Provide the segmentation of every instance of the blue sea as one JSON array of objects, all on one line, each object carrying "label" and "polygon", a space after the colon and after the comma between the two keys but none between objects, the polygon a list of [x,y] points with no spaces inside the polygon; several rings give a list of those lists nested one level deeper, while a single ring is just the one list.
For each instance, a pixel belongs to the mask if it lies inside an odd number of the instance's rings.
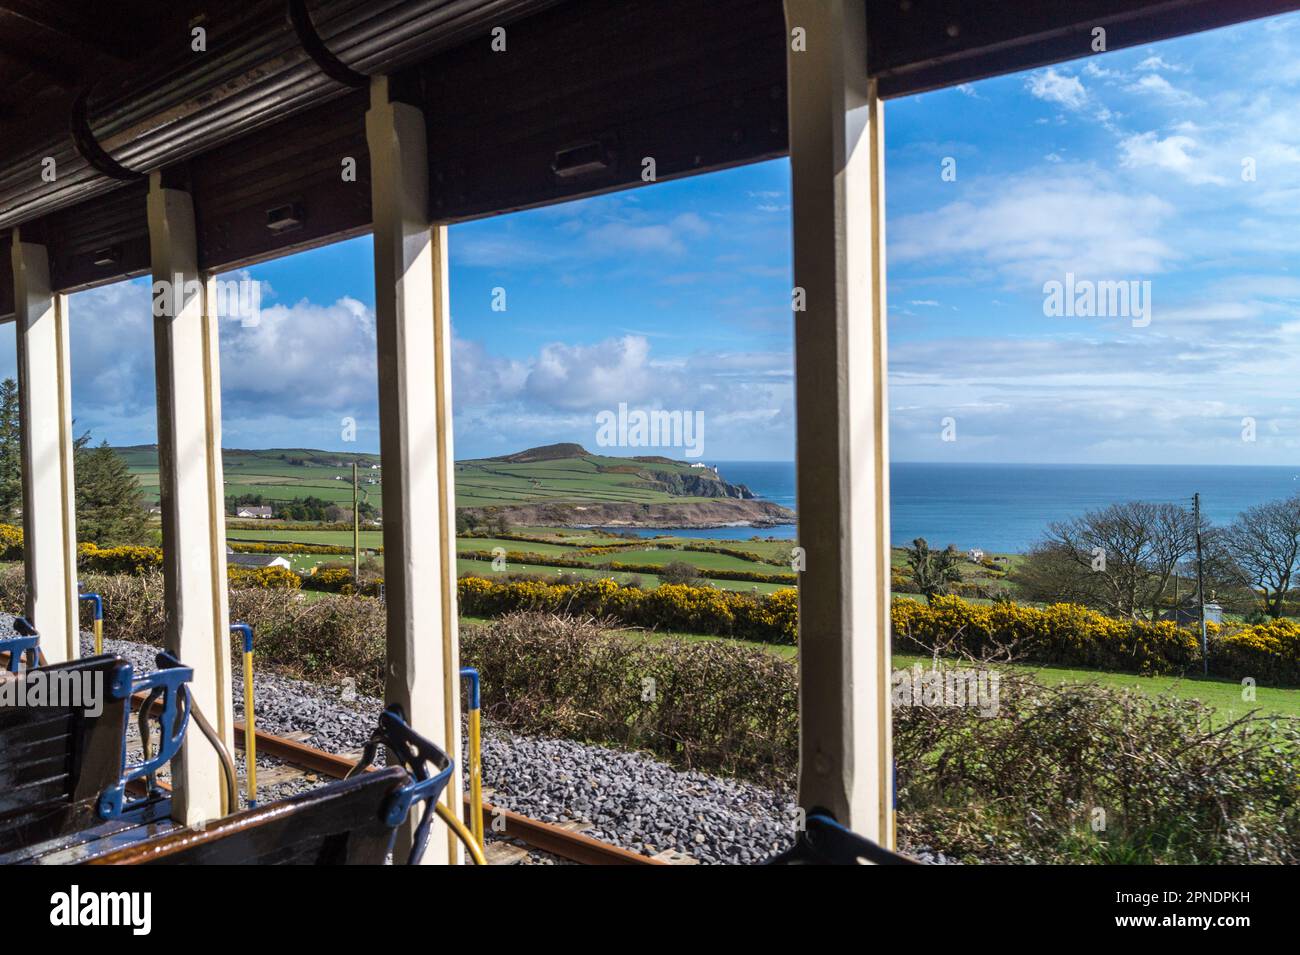
[{"label": "blue sea", "polygon": [[[991,552],[1023,552],[1042,538],[1048,524],[1114,503],[1135,500],[1176,503],[1190,507],[1192,495],[1199,491],[1205,516],[1213,523],[1227,523],[1248,506],[1300,493],[1300,466],[1068,465],[896,463],[891,466],[891,540],[897,546],[922,536],[935,546],[978,547]],[[725,480],[748,485],[760,497],[795,508],[795,474],[793,462],[716,462]],[[639,529],[644,536],[663,534],[743,540],[753,536],[793,538],[794,525],[769,528],[738,527],[707,530]]]}]

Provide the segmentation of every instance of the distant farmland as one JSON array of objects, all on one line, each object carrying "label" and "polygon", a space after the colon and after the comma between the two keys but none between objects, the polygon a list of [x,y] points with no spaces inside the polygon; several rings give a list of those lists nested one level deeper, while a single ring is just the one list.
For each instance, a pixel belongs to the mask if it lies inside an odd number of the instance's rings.
[{"label": "distant farmland", "polygon": [[[712,471],[665,459],[646,461],[582,453],[556,459],[515,462],[503,459],[466,460],[455,464],[456,506],[474,508],[539,503],[665,504],[717,498],[667,491],[665,483],[714,481]],[[352,501],[351,466],[354,459],[361,467],[361,499],[379,508],[381,503],[380,471],[370,469],[379,463],[378,455],[305,449],[227,450],[223,452],[226,497],[259,494],[268,502],[289,501],[310,496],[345,505]],[[157,452],[154,446],[117,448],[152,503],[158,500]]]},{"label": "distant farmland", "polygon": [[[298,449],[239,450],[229,449],[222,451],[226,497],[256,494],[273,503],[313,497],[349,506],[352,499],[352,463],[355,459],[361,468],[360,498],[376,507],[380,507],[381,489],[377,471],[371,471],[371,465],[378,465],[378,455]],[[117,448],[151,503],[157,503],[159,490],[156,447],[151,446]]]}]

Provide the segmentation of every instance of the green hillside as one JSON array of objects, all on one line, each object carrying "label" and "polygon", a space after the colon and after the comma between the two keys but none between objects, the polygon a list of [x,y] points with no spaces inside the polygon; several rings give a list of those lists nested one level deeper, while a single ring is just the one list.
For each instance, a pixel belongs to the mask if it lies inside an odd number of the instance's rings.
[{"label": "green hillside", "polygon": [[455,470],[457,507],[479,507],[533,503],[595,503],[628,504],[672,502],[690,498],[740,497],[742,492],[714,474],[710,468],[693,467],[690,463],[659,457],[624,458],[592,454],[578,445],[566,444],[538,448],[505,457],[457,462]]},{"label": "green hillside", "polygon": [[[749,492],[718,477],[712,470],[661,457],[622,458],[593,454],[576,444],[560,444],[531,449],[503,457],[456,462],[455,471],[457,507],[481,507],[542,503],[643,504],[746,497]],[[226,497],[257,494],[272,503],[311,496],[346,505],[352,500],[351,467],[355,459],[361,466],[361,497],[378,508],[381,498],[380,471],[371,467],[378,464],[378,455],[305,449],[227,450],[223,452]],[[158,501],[157,451],[153,445],[117,448],[151,501]]]},{"label": "green hillside", "polygon": [[[379,471],[370,469],[380,461],[376,454],[322,451],[311,449],[275,449],[257,450],[225,449],[223,455],[226,497],[256,494],[271,502],[313,497],[349,505],[352,498],[352,461],[357,461],[361,468],[361,496],[378,508],[380,502]],[[152,504],[158,500],[158,471],[156,446],[121,447],[114,450],[123,457]]]}]

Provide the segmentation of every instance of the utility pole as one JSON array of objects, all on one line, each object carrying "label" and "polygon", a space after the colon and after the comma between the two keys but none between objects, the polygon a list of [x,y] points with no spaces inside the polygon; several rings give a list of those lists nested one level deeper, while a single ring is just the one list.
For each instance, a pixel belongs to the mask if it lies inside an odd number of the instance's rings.
[{"label": "utility pole", "polygon": [[1197,595],[1199,624],[1204,674],[1208,676],[1208,655],[1207,636],[1205,620],[1205,604],[1203,588],[1203,574],[1202,541],[1199,493],[1195,493],[1193,497],[1196,540],[1197,584]]},{"label": "utility pole", "polygon": [[354,562],[353,574],[354,586],[359,586],[360,549],[359,544],[359,489],[358,464],[355,458],[352,464],[353,490],[353,509]]}]

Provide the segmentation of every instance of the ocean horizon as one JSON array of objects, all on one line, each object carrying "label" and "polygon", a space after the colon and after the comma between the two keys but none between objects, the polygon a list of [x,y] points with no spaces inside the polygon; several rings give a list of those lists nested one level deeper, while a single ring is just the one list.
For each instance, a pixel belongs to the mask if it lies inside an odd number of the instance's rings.
[{"label": "ocean horizon", "polygon": [[[1200,493],[1204,515],[1214,524],[1230,523],[1245,508],[1300,493],[1300,466],[1201,465],[969,464],[965,463],[897,462],[891,464],[891,544],[901,547],[922,536],[933,546],[953,544],[964,550],[977,547],[989,552],[1025,552],[1044,536],[1049,525],[1110,504],[1134,500],[1175,503],[1190,508],[1193,493]],[[767,461],[714,461],[727,481],[746,485],[760,497],[794,509],[795,505],[795,462]],[[670,531],[676,535],[711,536],[744,539],[752,536],[793,538],[793,524],[770,528],[728,528],[705,531]]]}]

